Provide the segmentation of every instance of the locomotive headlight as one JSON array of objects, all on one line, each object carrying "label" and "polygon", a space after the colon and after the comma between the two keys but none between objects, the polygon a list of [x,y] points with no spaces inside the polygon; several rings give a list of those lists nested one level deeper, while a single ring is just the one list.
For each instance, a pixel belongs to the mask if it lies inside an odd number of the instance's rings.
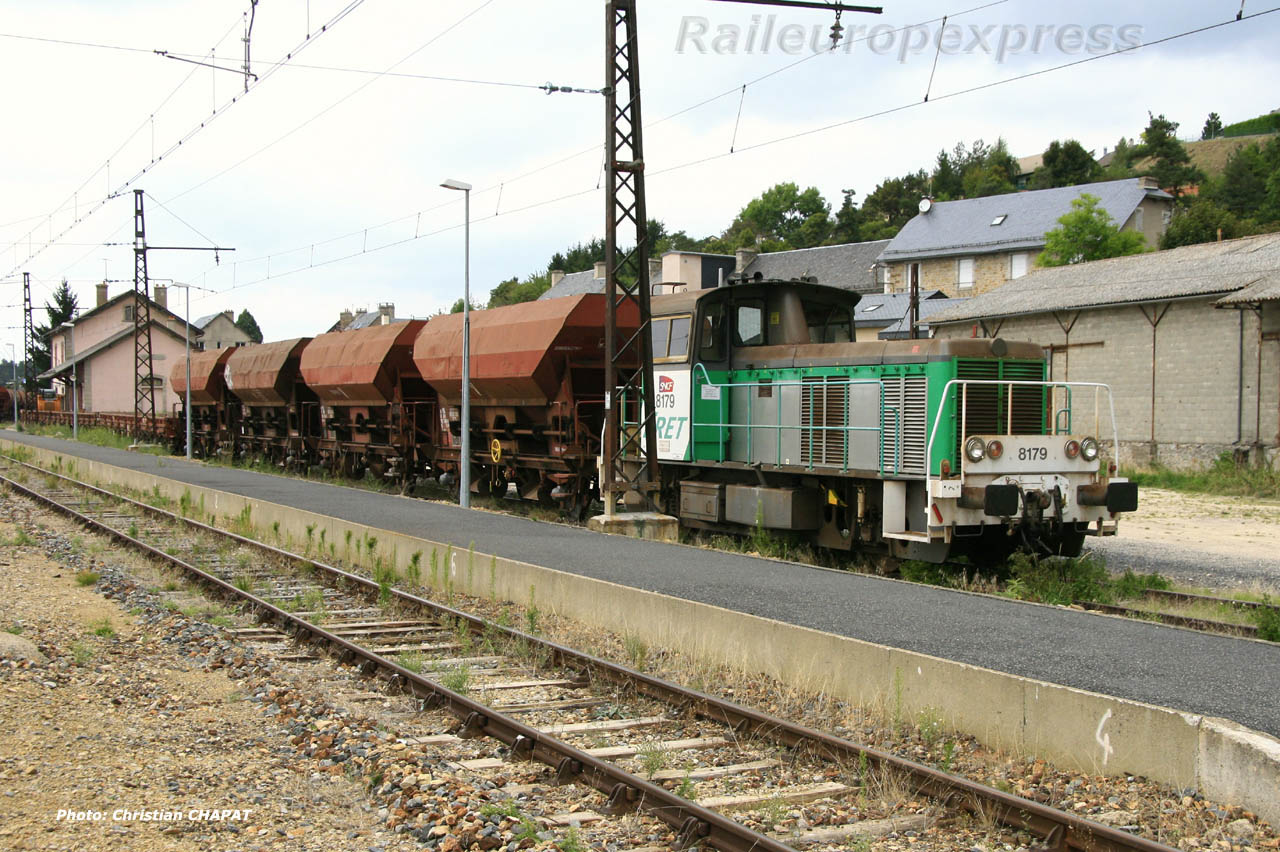
[{"label": "locomotive headlight", "polygon": [[965,444],[965,454],[968,460],[975,463],[983,460],[986,455],[986,443],[980,438],[975,436],[968,439]]},{"label": "locomotive headlight", "polygon": [[1080,443],[1081,454],[1086,461],[1093,461],[1098,458],[1100,448],[1096,439],[1092,437],[1086,437]]},{"label": "locomotive headlight", "polygon": [[1081,443],[1073,439],[1067,442],[1064,449],[1065,455],[1070,459],[1074,459],[1078,457],[1081,451]]},{"label": "locomotive headlight", "polygon": [[992,440],[986,444],[986,450],[988,457],[994,460],[998,459],[1002,456],[1003,450],[1003,445],[1001,441],[997,440]]}]

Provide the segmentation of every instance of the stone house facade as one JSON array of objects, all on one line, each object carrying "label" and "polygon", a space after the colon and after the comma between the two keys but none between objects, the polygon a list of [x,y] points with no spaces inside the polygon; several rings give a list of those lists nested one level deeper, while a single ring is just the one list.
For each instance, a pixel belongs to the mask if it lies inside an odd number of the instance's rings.
[{"label": "stone house facade", "polygon": [[198,318],[191,323],[202,332],[200,348],[210,350],[228,348],[236,346],[249,345],[252,341],[249,336],[235,324],[234,313],[231,309],[222,312]]}]

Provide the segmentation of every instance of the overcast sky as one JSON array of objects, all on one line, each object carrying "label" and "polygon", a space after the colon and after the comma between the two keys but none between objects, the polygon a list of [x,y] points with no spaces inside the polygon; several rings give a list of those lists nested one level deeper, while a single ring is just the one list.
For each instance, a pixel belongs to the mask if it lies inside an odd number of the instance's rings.
[{"label": "overcast sky", "polygon": [[[317,334],[343,310],[394,302],[399,316],[428,316],[461,297],[463,248],[461,195],[437,187],[445,177],[472,182],[472,293],[479,302],[500,279],[539,271],[553,252],[603,233],[604,195],[600,183],[604,117],[602,96],[299,67],[305,65],[519,84],[599,88],[603,83],[604,3],[599,0],[460,0],[369,0],[318,33],[353,0],[260,0],[253,29],[253,71],[264,78],[244,95],[244,77],[157,56],[158,49],[237,69],[243,64],[244,2],[201,0],[0,0],[0,33],[0,58],[5,88],[5,130],[0,135],[0,272],[7,305],[20,301],[19,273],[31,272],[38,306],[62,277],[71,280],[85,309],[93,305],[94,283],[109,277],[112,295],[132,285],[132,189],[146,190],[148,241],[153,245],[230,246],[234,253],[152,252],[150,276],[195,284],[191,316],[249,308],[269,339]],[[1096,153],[1143,129],[1149,109],[1180,122],[1183,137],[1197,137],[1210,110],[1229,123],[1276,109],[1280,13],[952,98],[948,94],[1235,18],[1240,0],[1202,0],[1196,3],[1011,0],[974,10],[983,0],[885,0],[884,15],[844,14],[850,46],[813,55],[812,41],[825,49],[832,13],[695,0],[639,0],[650,215],[697,237],[719,232],[748,199],[781,180],[818,187],[835,207],[846,187],[863,196],[884,178],[931,165],[938,150],[964,140],[1006,138],[1014,155],[1038,154],[1054,138],[1076,137]],[[20,309],[5,309],[0,342],[20,340]],[[137,48],[129,51],[36,41],[31,37]],[[922,103],[942,35],[930,103]],[[741,85],[810,57],[746,88]],[[1267,8],[1247,1],[1245,15]]]}]

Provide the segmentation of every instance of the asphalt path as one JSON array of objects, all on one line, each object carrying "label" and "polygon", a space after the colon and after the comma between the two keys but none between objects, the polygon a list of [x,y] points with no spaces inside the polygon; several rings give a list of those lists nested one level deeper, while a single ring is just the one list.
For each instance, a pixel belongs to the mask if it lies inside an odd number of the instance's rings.
[{"label": "asphalt path", "polygon": [[583,529],[343,487],[5,431],[6,438],[168,478],[465,547],[473,541],[478,551],[986,668],[1115,696],[1228,719],[1280,737],[1280,646],[1197,633],[1134,620],[1126,620],[741,555],[600,534]]}]

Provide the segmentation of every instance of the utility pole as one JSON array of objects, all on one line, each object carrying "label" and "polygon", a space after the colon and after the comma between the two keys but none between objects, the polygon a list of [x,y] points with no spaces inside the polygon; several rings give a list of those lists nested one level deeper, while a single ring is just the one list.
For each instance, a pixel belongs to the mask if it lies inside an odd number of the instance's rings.
[{"label": "utility pole", "polygon": [[[606,516],[615,515],[618,498],[637,490],[650,502],[657,487],[657,444],[652,365],[647,227],[635,0],[610,0],[606,10],[606,167],[609,175],[606,203],[606,303],[605,442],[600,482]],[[626,338],[619,332],[618,314],[639,316],[639,329]],[[618,239],[622,227],[635,234],[635,246],[628,252],[619,252]],[[629,450],[643,459],[637,467],[624,464]],[[635,418],[635,429],[625,422],[628,414]]]},{"label": "utility pole", "polygon": [[29,272],[23,272],[23,298],[24,320],[23,330],[24,346],[24,357],[23,386],[28,393],[35,393],[35,380],[34,349],[37,338],[34,329],[30,285],[30,276]]},{"label": "utility pole", "polygon": [[144,195],[140,188],[134,191],[135,268],[133,321],[135,344],[135,403],[133,429],[135,439],[141,436],[144,422],[149,430],[154,426],[155,411],[149,285],[147,266],[147,248],[145,234]]},{"label": "utility pole", "polygon": [[134,220],[135,240],[134,244],[135,264],[134,311],[135,362],[135,404],[133,428],[135,438],[142,436],[144,424],[147,429],[153,428],[155,423],[155,393],[154,389],[148,267],[147,252],[164,250],[185,251],[213,251],[217,263],[220,252],[236,250],[227,247],[159,246],[148,246],[146,242],[143,190],[135,189]]},{"label": "utility pole", "polygon": [[[606,53],[605,62],[607,199],[606,216],[605,436],[599,478],[606,517],[615,515],[617,500],[628,492],[639,492],[651,503],[657,488],[657,450],[650,312],[649,253],[645,185],[636,0],[609,0],[606,5]],[[840,14],[846,11],[879,14],[883,8],[801,0],[727,0],[791,8],[818,8],[837,13],[832,31],[833,47],[842,33]],[[618,315],[638,315],[639,329],[627,337],[619,332]],[[619,236],[624,229],[635,234],[634,249],[619,251]]]}]

